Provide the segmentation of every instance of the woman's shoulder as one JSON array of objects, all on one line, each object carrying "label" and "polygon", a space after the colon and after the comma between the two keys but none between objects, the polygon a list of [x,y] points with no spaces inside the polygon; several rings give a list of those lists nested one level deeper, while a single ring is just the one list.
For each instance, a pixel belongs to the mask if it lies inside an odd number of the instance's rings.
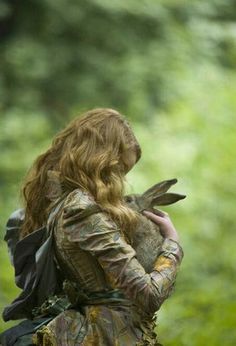
[{"label": "woman's shoulder", "polygon": [[103,210],[95,200],[93,196],[88,192],[81,189],[77,188],[70,193],[67,197],[65,201],[63,206],[63,210],[62,214],[64,227],[73,224],[86,218],[90,217],[89,220],[91,220],[91,216],[94,214],[100,213],[100,218],[102,214],[104,214]]},{"label": "woman's shoulder", "polygon": [[77,226],[79,223],[80,234],[84,232],[87,234],[99,229],[99,233],[105,232],[108,230],[119,230],[118,224],[109,216],[108,212],[101,207],[95,200],[93,196],[88,192],[84,191],[81,189],[76,189],[68,195],[63,208],[61,223],[63,228],[65,232],[71,235],[75,233],[77,234]]},{"label": "woman's shoulder", "polygon": [[80,208],[85,209],[92,205],[98,205],[95,200],[93,196],[87,191],[78,188],[74,190],[67,195],[64,205],[64,208],[69,209],[67,208],[73,209]]}]

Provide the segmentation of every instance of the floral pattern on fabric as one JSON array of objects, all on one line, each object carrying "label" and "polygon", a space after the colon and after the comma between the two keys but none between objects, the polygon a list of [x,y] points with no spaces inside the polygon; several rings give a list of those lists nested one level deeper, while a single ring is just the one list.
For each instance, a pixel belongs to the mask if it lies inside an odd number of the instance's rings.
[{"label": "floral pattern on fabric", "polygon": [[179,265],[184,255],[179,244],[169,239],[165,239],[160,256],[157,259],[152,272],[148,275],[137,259],[134,249],[126,242],[120,229],[110,218],[107,213],[103,212],[95,202],[93,197],[77,188],[66,198],[62,212],[58,215],[57,224],[54,231],[57,260],[67,278],[72,281],[85,296],[89,297],[94,294],[102,295],[114,291],[125,297],[117,300],[108,297],[104,300],[94,300],[82,302],[77,308],[64,311],[48,324],[45,331],[41,330],[38,335],[50,334],[52,342],[48,341],[42,346],[80,346],[97,345],[95,346],[158,345],[153,328],[154,322],[151,318],[172,291]]}]

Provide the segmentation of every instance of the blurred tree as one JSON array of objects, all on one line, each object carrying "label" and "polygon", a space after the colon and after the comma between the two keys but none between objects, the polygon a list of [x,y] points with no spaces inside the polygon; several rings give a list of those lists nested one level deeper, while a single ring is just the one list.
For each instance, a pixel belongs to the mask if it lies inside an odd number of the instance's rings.
[{"label": "blurred tree", "polygon": [[[97,106],[111,106],[128,115],[143,149],[143,158],[128,176],[128,190],[142,191],[158,180],[176,177],[182,178],[176,190],[187,194],[189,198],[180,205],[171,207],[170,212],[182,235],[185,257],[174,296],[165,303],[159,315],[159,334],[165,346],[234,345],[236,340],[235,325],[235,292],[233,284],[236,256],[234,249],[235,240],[235,173],[236,119],[235,115],[236,55],[236,0],[211,0],[207,2],[202,0],[185,1],[181,0],[112,0],[65,1],[39,0],[0,0],[0,146],[1,150],[0,173],[0,235],[4,235],[4,224],[11,211],[21,205],[18,196],[20,184],[26,171],[36,156],[47,148],[54,133],[76,113]],[[13,273],[9,268],[5,245],[0,241],[0,309],[16,296],[17,291],[13,285]],[[7,327],[0,322],[0,330]]]},{"label": "blurred tree", "polygon": [[229,68],[235,67],[235,33],[234,18],[231,9],[235,8],[235,1],[214,0],[207,2],[196,0],[189,2],[173,0],[169,1],[143,0],[138,2],[121,0],[117,1],[95,0],[81,1],[24,0],[20,1],[0,1],[1,19],[0,23],[2,75],[0,87],[3,113],[14,105],[29,111],[40,110],[55,124],[79,107],[84,108],[105,104],[114,107],[119,107],[133,115],[133,119],[144,120],[152,117],[157,107],[165,107],[173,99],[178,98],[182,91],[176,84],[181,74],[185,75],[186,66],[196,66],[206,59],[209,61],[218,62]]}]

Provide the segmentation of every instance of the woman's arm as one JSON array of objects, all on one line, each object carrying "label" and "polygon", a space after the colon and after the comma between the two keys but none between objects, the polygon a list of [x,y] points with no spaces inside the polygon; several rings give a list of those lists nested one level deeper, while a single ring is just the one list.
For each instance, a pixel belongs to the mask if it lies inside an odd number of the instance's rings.
[{"label": "woman's arm", "polygon": [[77,216],[75,208],[73,208],[73,218],[74,222],[71,223],[70,210],[65,209],[64,216],[64,228],[70,241],[77,242],[80,248],[91,253],[91,255],[95,256],[103,269],[106,275],[108,281],[113,288],[119,288],[124,294],[144,311],[148,313],[152,314],[159,309],[162,303],[169,295],[174,284],[177,272],[183,256],[182,250],[178,243],[174,240],[166,238],[163,244],[161,253],[156,261],[152,272],[148,275],[137,260],[135,251],[125,240],[116,224],[111,220],[107,214],[102,212],[85,217],[80,220],[79,214],[86,215],[86,210],[78,209]]}]

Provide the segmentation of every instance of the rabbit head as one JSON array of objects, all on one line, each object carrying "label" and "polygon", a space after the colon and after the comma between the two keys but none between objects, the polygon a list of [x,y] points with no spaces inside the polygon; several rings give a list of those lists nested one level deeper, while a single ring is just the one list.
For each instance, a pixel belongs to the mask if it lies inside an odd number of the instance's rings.
[{"label": "rabbit head", "polygon": [[167,193],[167,192],[171,186],[177,183],[177,179],[169,179],[171,180],[166,180],[156,184],[147,190],[142,194],[133,194],[125,196],[125,201],[129,207],[136,211],[140,212],[146,209],[151,209],[155,206],[167,205],[172,204],[186,197],[187,196],[175,193]]}]

